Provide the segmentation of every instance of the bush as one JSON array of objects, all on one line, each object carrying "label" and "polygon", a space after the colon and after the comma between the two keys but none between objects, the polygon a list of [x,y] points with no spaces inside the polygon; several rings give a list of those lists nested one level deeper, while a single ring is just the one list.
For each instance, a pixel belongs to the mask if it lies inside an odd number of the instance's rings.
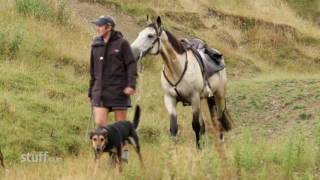
[{"label": "bush", "polygon": [[233,156],[235,167],[236,165],[238,175],[241,175],[241,171],[243,170],[248,171],[252,171],[258,167],[258,159],[257,148],[255,145],[256,141],[250,131],[247,131],[241,139],[235,144],[234,149],[234,156]]},{"label": "bush", "polygon": [[23,14],[26,15],[31,15],[36,17],[40,19],[46,19],[44,18],[52,17],[54,14],[53,10],[47,2],[42,0],[16,0],[16,7],[18,12]]},{"label": "bush", "polygon": [[5,43],[6,45],[5,33],[4,32],[0,30],[0,58],[5,52]]},{"label": "bush", "polygon": [[61,0],[60,0],[57,7],[56,14],[56,18],[57,22],[61,23],[59,24],[64,24],[68,22],[70,18],[70,13],[67,9],[67,1]]},{"label": "bush", "polygon": [[9,44],[8,51],[9,49],[8,53],[9,57],[14,58],[15,58],[19,50],[23,40],[24,30],[22,28],[18,27],[15,32],[12,36],[11,41]]},{"label": "bush", "polygon": [[41,0],[16,0],[16,8],[19,13],[26,15],[34,16],[35,17],[42,20],[50,20],[55,22],[59,24],[64,24],[68,22],[70,18],[70,13],[67,9],[67,1],[63,0],[59,0],[54,4],[47,2],[49,1]]},{"label": "bush", "polygon": [[[16,58],[22,44],[24,36],[24,27],[23,27],[20,25],[16,26],[12,27],[14,28],[6,28],[0,29],[0,58],[3,59],[12,59]],[[6,27],[5,25],[1,27]]]}]

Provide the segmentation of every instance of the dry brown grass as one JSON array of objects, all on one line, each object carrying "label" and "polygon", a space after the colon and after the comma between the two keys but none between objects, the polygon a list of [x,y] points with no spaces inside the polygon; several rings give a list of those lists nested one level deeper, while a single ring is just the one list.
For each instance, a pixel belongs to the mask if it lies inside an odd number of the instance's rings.
[{"label": "dry brown grass", "polygon": [[[303,66],[294,60],[294,56],[303,57],[318,58],[319,47],[315,44],[297,41],[283,36],[272,28],[264,28],[260,26],[242,32],[238,25],[203,15],[206,3],[213,8],[218,8],[233,15],[251,16],[275,23],[287,21],[289,25],[295,28],[300,19],[296,15],[288,18],[279,16],[290,15],[291,11],[280,13],[288,7],[283,5],[275,9],[275,15],[269,19],[267,15],[276,4],[266,4],[259,0],[246,9],[245,5],[254,1],[227,1],[229,4],[218,1],[203,0],[193,6],[194,1],[182,0],[171,6],[171,1],[151,1],[141,0],[132,7],[144,5],[163,13],[170,11],[179,11],[179,17],[186,9],[201,18],[206,27],[194,31],[189,27],[183,27],[198,36],[207,39],[209,44],[221,50],[226,56],[230,81],[229,86],[228,105],[236,124],[235,129],[227,135],[225,146],[226,157],[224,162],[217,155],[211,134],[207,133],[203,140],[204,148],[201,152],[195,148],[194,135],[191,124],[191,108],[178,106],[179,140],[177,145],[173,144],[168,134],[169,121],[164,107],[161,87],[159,81],[162,64],[160,58],[149,58],[144,61],[146,70],[140,81],[138,92],[142,97],[138,103],[133,97],[133,102],[142,105],[142,120],[139,132],[142,140],[142,152],[146,168],[141,170],[137,155],[130,149],[130,162],[120,177],[116,169],[108,169],[106,157],[101,163],[100,173],[95,179],[216,179],[289,179],[300,178],[319,179],[317,159],[320,147],[313,141],[319,141],[319,136],[314,136],[319,114],[319,72],[313,64]],[[76,14],[72,14],[73,24],[63,26],[31,17],[20,17],[13,9],[12,4],[8,3],[4,11],[0,12],[1,23],[16,24],[20,19],[27,32],[17,59],[11,62],[1,62],[1,71],[0,82],[2,111],[5,126],[1,126],[0,142],[6,145],[3,152],[8,161],[7,171],[0,171],[0,177],[6,179],[66,179],[93,179],[93,157],[89,144],[84,143],[82,137],[84,135],[88,111],[87,96],[87,70],[90,41],[94,34],[88,24]],[[44,149],[65,158],[62,162],[52,163],[20,163],[20,154],[37,149]],[[296,51],[289,59],[278,54],[289,54],[295,48],[303,52]],[[169,29],[179,24],[172,19],[167,21]],[[255,16],[260,5],[265,5],[262,15]],[[47,128],[55,129],[53,134],[56,138],[48,137]],[[81,73],[74,73],[75,68],[85,66]],[[288,59],[280,66],[276,60]],[[239,7],[250,11],[245,13],[235,8]],[[41,113],[41,109],[48,109],[52,111]],[[207,127],[210,127],[210,121],[206,117]],[[304,63],[309,62],[306,58],[300,61]],[[180,35],[186,33],[175,29]],[[312,28],[307,34],[313,36]],[[58,66],[51,66],[52,62],[56,62]],[[127,4],[128,0],[122,0],[120,2]],[[283,50],[285,46],[289,46],[288,51]],[[6,136],[8,132],[15,136]],[[39,86],[41,90],[33,90]],[[69,149],[76,151],[65,152]],[[79,140],[81,145],[76,146]],[[69,65],[75,65],[71,69]]]}]

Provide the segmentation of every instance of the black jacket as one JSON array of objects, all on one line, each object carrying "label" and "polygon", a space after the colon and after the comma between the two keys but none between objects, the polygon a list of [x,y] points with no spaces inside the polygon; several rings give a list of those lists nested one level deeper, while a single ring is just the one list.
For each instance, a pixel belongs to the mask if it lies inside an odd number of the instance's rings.
[{"label": "black jacket", "polygon": [[130,98],[122,92],[128,86],[135,88],[136,84],[137,72],[137,66],[130,45],[127,40],[124,39],[121,33],[117,31],[113,31],[107,44],[104,42],[103,37],[99,37],[95,38],[92,44],[91,52],[90,65],[90,70],[91,78],[89,84],[89,91],[88,95],[91,99],[93,103],[97,103],[103,101],[104,106],[121,106],[130,106]]}]

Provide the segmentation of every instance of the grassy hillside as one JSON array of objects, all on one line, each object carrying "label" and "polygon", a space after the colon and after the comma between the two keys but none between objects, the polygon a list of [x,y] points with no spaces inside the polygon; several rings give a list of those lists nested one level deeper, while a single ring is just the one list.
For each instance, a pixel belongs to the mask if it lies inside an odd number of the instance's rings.
[{"label": "grassy hillside", "polygon": [[[168,134],[169,122],[163,103],[163,95],[159,80],[162,64],[160,58],[148,58],[144,60],[145,68],[144,74],[140,74],[138,94],[142,98],[137,102],[137,95],[133,99],[134,103],[139,103],[142,107],[142,120],[139,132],[142,143],[142,152],[146,166],[145,170],[140,169],[136,154],[130,150],[130,161],[121,179],[298,179],[319,179],[320,141],[320,103],[320,55],[320,30],[313,17],[317,14],[316,9],[308,11],[308,16],[301,15],[305,7],[295,1],[269,1],[251,0],[239,1],[201,0],[196,3],[190,0],[168,1],[124,0],[97,0],[101,5],[78,1],[34,0],[0,0],[0,46],[0,147],[5,156],[7,170],[0,169],[0,179],[69,179],[92,179],[93,159],[89,143],[84,141],[87,122],[90,115],[90,106],[87,98],[88,76],[88,62],[90,42],[94,34],[92,27],[87,22],[97,17],[97,12],[108,12],[119,20],[117,26],[132,40],[144,24],[145,14],[162,15],[167,28],[180,37],[197,36],[205,39],[211,45],[221,50],[226,56],[229,79],[228,107],[235,122],[235,129],[227,135],[224,145],[226,158],[222,159],[217,154],[209,128],[211,124],[206,116],[208,130],[202,143],[204,147],[202,151],[195,150],[194,136],[191,126],[191,108],[178,106],[178,120],[180,127],[178,145],[173,145]],[[64,161],[43,163],[21,163],[21,155],[28,153],[37,153],[47,151],[51,157],[59,157]],[[96,179],[113,179],[119,176],[116,170],[107,169],[106,157],[101,163],[101,170]],[[131,109],[128,117],[132,116]]]},{"label": "grassy hillside", "polygon": [[320,68],[319,59],[320,30],[318,26],[312,22],[302,18],[292,9],[288,3],[276,0],[270,1],[253,1],[249,0],[243,1],[236,1],[202,0],[195,3],[189,0],[169,1],[148,1],[144,0],[135,2],[128,0],[112,1],[114,0],[97,0],[108,8],[112,8],[118,11],[127,13],[136,17],[137,21],[143,24],[145,19],[145,14],[158,15],[162,15],[165,22],[165,26],[181,36],[195,36],[203,38],[211,45],[219,49],[224,53],[228,60],[228,65],[232,76],[243,76],[244,74],[251,75],[260,72],[269,72],[280,66],[282,70],[304,72],[316,71]]},{"label": "grassy hillside", "polygon": [[[85,102],[88,100],[84,95],[87,91],[87,65],[86,61],[87,53],[78,49],[87,49],[90,38],[87,33],[78,28],[69,25],[65,26],[57,22],[52,22],[56,15],[51,15],[43,16],[42,12],[29,12],[29,11],[18,13],[21,11],[10,1],[8,1],[5,10],[0,11],[1,26],[0,30],[1,60],[0,58],[1,66],[0,86],[1,132],[0,145],[3,151],[6,152],[6,158],[8,162],[19,159],[21,152],[48,150],[57,154],[78,154],[81,144],[81,137],[78,136],[84,126],[89,113],[88,106]],[[50,4],[43,4],[41,8],[48,7],[53,12],[55,11]],[[62,138],[70,134],[69,138]],[[88,112],[81,114],[79,112]],[[39,17],[35,14],[39,13]]]}]

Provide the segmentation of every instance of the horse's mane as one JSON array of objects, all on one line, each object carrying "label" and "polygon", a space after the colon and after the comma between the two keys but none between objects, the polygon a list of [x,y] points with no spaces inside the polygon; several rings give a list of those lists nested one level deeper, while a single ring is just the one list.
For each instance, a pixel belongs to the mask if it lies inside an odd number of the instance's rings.
[{"label": "horse's mane", "polygon": [[[185,51],[185,49],[182,43],[170,32],[164,29],[164,30],[166,33],[168,37],[168,39],[170,43],[174,49],[178,54],[183,54]],[[150,23],[152,24],[147,25],[147,27],[151,27],[157,29],[157,25],[154,23]]]},{"label": "horse's mane", "polygon": [[183,45],[180,40],[179,40],[170,32],[166,30],[164,30],[166,33],[168,37],[168,39],[171,44],[177,53],[182,54],[185,52],[185,49]]}]

